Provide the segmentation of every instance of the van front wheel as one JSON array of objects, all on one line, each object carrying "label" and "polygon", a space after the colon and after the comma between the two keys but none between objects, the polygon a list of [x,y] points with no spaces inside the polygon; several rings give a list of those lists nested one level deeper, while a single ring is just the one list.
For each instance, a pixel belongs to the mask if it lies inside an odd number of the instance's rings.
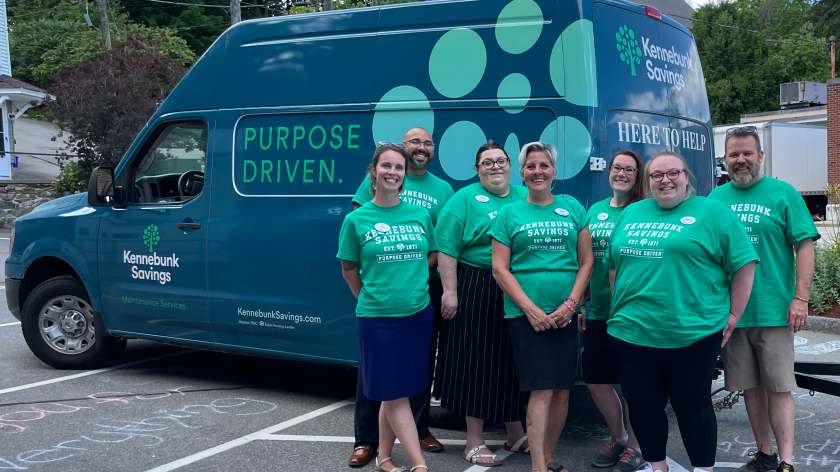
[{"label": "van front wheel", "polygon": [[95,347],[96,339],[96,327],[94,323],[93,311],[85,287],[76,277],[62,276],[46,281],[35,288],[27,298],[22,311],[23,333],[30,350],[41,360],[50,366],[61,369],[84,369],[96,366],[106,361],[112,354],[98,353]]}]

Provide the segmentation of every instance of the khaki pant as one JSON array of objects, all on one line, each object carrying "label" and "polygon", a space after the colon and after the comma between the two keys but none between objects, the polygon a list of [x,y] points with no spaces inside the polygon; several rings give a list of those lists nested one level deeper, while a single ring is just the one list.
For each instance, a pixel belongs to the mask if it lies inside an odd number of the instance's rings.
[{"label": "khaki pant", "polygon": [[768,327],[736,328],[722,351],[725,376],[725,388],[729,391],[744,390],[760,386],[769,391],[778,392],[789,392],[797,388],[794,372],[794,336],[787,326],[781,327]]}]

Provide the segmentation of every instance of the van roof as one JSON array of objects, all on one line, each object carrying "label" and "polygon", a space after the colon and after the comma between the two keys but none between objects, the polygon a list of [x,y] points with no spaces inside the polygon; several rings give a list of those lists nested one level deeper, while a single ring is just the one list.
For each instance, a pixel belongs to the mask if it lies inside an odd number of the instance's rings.
[{"label": "van roof", "polygon": [[[356,105],[365,110],[371,101],[369,83],[374,69],[379,65],[372,54],[357,54],[375,49],[375,38],[382,33],[412,30],[449,29],[468,25],[495,24],[496,18],[475,7],[471,0],[434,0],[425,2],[407,3],[256,19],[241,22],[227,29],[204,53],[159,108],[153,119],[165,114],[195,110],[289,106],[303,108],[341,104],[343,108]],[[452,3],[464,3],[463,17],[441,21],[438,8]],[[591,3],[601,3],[644,15],[644,5],[622,0],[597,0]],[[692,36],[689,30],[663,13],[662,22]],[[342,43],[353,44],[352,48],[344,48],[334,40],[353,39]],[[577,11],[592,11],[581,6]],[[587,0],[575,0],[582,4]]]}]

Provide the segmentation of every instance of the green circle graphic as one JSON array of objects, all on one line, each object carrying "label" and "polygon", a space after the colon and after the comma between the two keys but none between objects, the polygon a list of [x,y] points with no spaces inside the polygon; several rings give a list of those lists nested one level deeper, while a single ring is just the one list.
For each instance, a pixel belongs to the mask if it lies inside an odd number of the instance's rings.
[{"label": "green circle graphic", "polygon": [[[596,66],[594,40],[594,31],[592,22],[588,20],[579,20],[574,22],[565,29],[561,34],[565,77],[565,96],[567,101],[573,104],[581,106],[594,107],[598,105],[597,93]],[[552,80],[554,83],[554,68],[552,64]],[[554,57],[554,51],[552,51],[552,60]]]},{"label": "green circle graphic", "polygon": [[522,112],[529,101],[531,94],[531,86],[529,80],[523,75],[516,72],[505,77],[500,84],[497,93],[498,103],[507,113],[516,114]]},{"label": "green circle graphic", "polygon": [[453,124],[445,131],[440,141],[438,152],[441,167],[451,178],[462,181],[470,179],[476,175],[474,156],[478,148],[487,142],[486,136],[478,125],[469,121],[461,121]]},{"label": "green circle graphic", "polygon": [[487,61],[487,53],[484,43],[477,33],[467,28],[457,28],[446,33],[438,40],[433,49],[429,61],[429,73],[432,83],[437,91],[444,96],[450,98],[460,98],[473,91],[483,77]]},{"label": "green circle graphic", "polygon": [[588,163],[592,147],[592,139],[586,126],[575,118],[563,116],[553,121],[545,128],[540,137],[540,141],[553,145],[558,151],[558,180],[570,179],[578,174],[584,167]]},{"label": "green circle graphic", "polygon": [[384,141],[401,143],[405,133],[410,129],[417,127],[425,128],[432,135],[434,131],[434,114],[428,99],[419,89],[409,86],[398,86],[387,92],[376,106],[372,127],[373,143]]},{"label": "green circle graphic", "polygon": [[550,77],[553,85],[559,96],[565,96],[565,72],[564,57],[562,35],[557,38],[557,39],[550,55]]},{"label": "green circle graphic", "polygon": [[498,18],[495,31],[497,41],[502,49],[511,54],[521,54],[530,49],[537,41],[541,33],[544,20],[542,12],[538,4],[532,0],[512,0],[501,12]]},{"label": "green circle graphic", "polygon": [[517,135],[515,133],[511,133],[507,138],[504,145],[504,148],[509,157],[511,170],[510,177],[510,183],[521,185],[523,182],[520,173],[519,159],[520,150],[520,146]]}]

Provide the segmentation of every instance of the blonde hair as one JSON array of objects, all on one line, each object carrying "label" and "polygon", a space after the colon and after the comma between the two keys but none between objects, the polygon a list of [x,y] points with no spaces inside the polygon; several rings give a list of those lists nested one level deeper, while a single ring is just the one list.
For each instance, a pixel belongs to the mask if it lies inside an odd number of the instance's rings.
[{"label": "blonde hair", "polygon": [[550,144],[539,142],[532,142],[524,145],[522,148],[518,158],[520,169],[520,175],[524,178],[524,169],[528,154],[532,152],[541,152],[545,154],[555,172],[555,179],[557,176],[557,166],[558,154],[555,148]]}]

